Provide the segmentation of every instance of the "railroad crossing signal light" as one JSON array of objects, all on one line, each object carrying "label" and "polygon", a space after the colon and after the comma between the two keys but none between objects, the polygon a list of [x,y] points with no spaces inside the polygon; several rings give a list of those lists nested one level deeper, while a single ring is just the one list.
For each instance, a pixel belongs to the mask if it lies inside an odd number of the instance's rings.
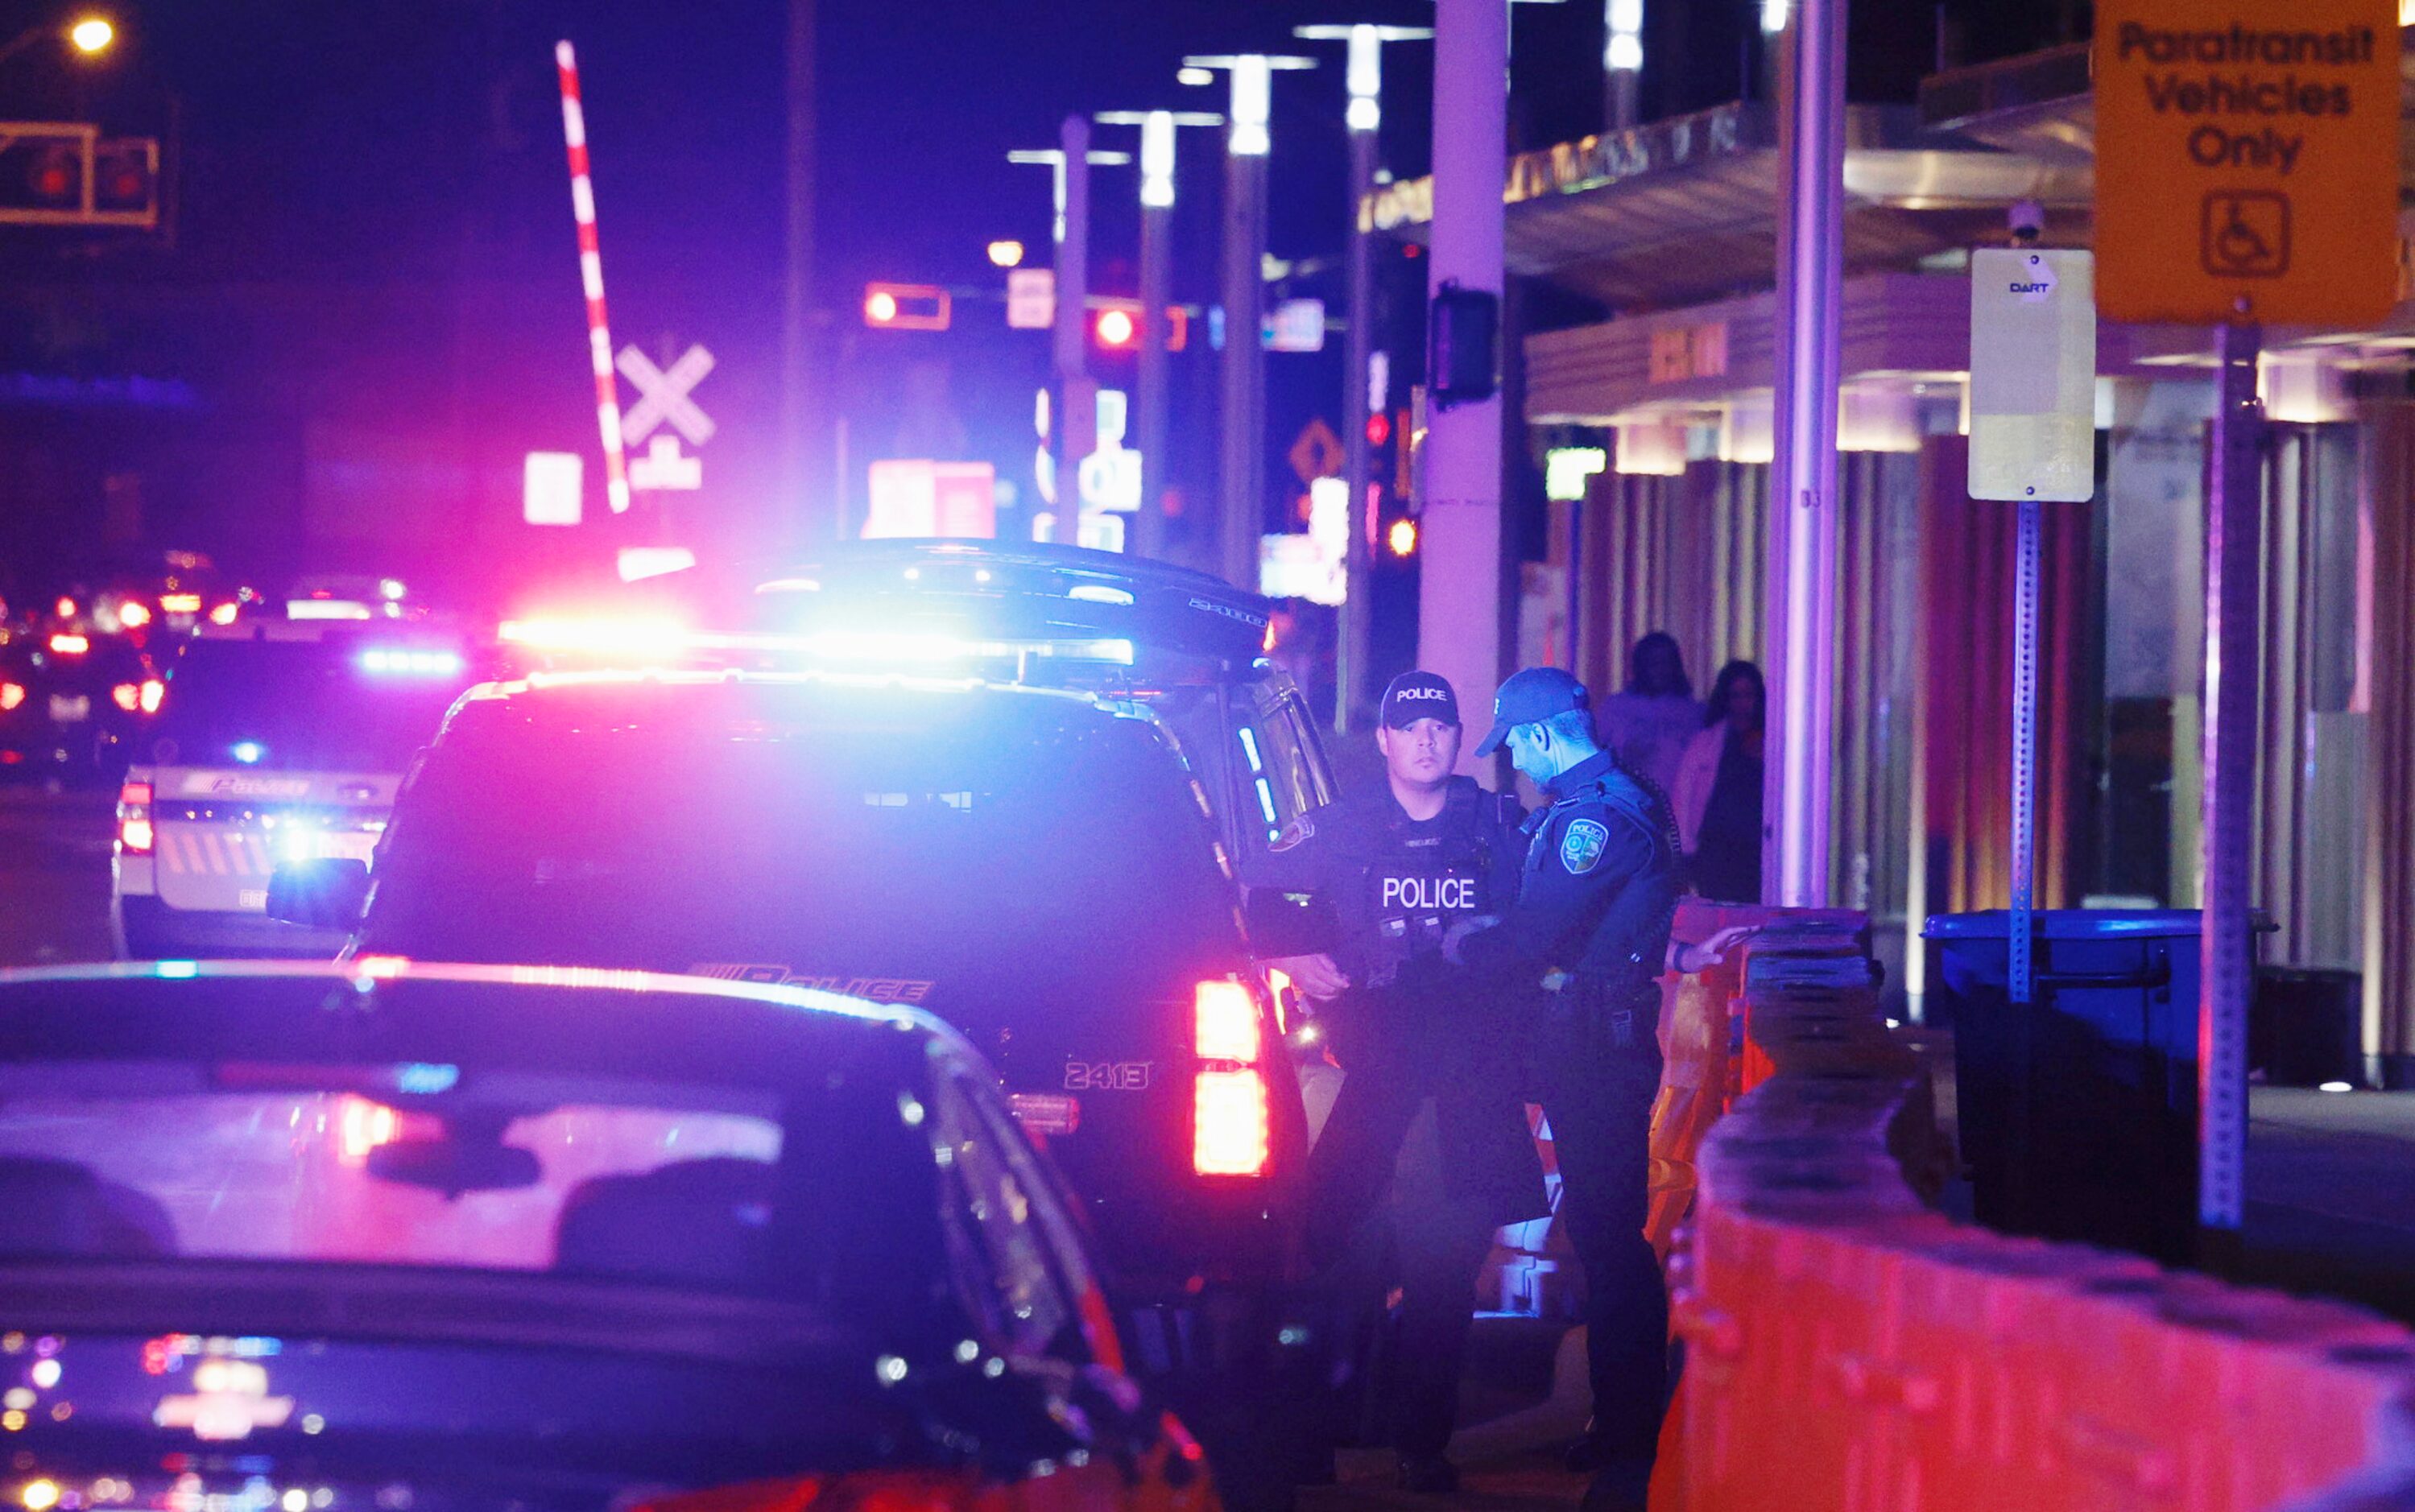
[{"label": "railroad crossing signal light", "polygon": [[25,188],[33,203],[49,208],[68,208],[80,202],[82,180],[82,166],[77,155],[65,143],[54,143],[42,148],[33,155],[26,170]]},{"label": "railroad crossing signal light", "polygon": [[944,331],[950,327],[952,300],[948,291],[938,286],[874,282],[866,285],[862,314],[867,326],[881,329],[928,331]]},{"label": "railroad crossing signal light", "polygon": [[93,198],[97,211],[141,215],[157,203],[157,143],[146,140],[103,142],[98,147],[95,157]]},{"label": "railroad crossing signal light", "polygon": [[1389,549],[1395,557],[1407,558],[1415,553],[1418,544],[1418,528],[1414,520],[1402,518],[1394,521],[1388,529],[1387,540]]}]

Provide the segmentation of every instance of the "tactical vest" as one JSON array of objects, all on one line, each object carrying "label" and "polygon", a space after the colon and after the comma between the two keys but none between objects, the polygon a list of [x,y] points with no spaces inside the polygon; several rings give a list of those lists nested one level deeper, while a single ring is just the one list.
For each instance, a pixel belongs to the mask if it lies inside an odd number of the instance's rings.
[{"label": "tactical vest", "polygon": [[1492,897],[1498,798],[1482,790],[1470,778],[1452,781],[1437,825],[1415,825],[1389,801],[1374,808],[1355,840],[1354,877],[1346,890],[1342,919],[1349,954],[1357,958],[1362,981],[1374,987],[1388,983],[1405,961],[1440,952],[1443,938],[1454,921],[1504,907],[1510,899]]}]

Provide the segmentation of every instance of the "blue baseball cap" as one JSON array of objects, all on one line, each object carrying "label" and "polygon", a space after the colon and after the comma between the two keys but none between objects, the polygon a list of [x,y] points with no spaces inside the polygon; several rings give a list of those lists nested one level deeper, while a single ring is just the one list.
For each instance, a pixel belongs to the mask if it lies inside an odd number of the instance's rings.
[{"label": "blue baseball cap", "polygon": [[1567,670],[1551,666],[1537,666],[1520,670],[1502,684],[1496,695],[1493,724],[1476,749],[1477,757],[1488,756],[1501,746],[1510,730],[1520,726],[1545,721],[1559,713],[1588,709],[1590,697],[1583,684]]}]

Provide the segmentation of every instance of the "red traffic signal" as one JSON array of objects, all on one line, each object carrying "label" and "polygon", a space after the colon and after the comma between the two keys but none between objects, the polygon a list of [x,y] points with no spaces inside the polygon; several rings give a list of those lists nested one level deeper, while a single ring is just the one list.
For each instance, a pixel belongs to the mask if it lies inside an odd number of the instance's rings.
[{"label": "red traffic signal", "polygon": [[1388,415],[1378,412],[1370,415],[1366,423],[1365,432],[1368,442],[1372,445],[1378,446],[1384,445],[1391,436],[1391,424]]},{"label": "red traffic signal", "polygon": [[1128,350],[1137,344],[1140,323],[1133,313],[1120,307],[1110,307],[1099,311],[1093,321],[1094,335],[1102,347],[1113,350]]},{"label": "red traffic signal", "polygon": [[952,304],[948,290],[936,286],[877,282],[867,284],[862,308],[865,325],[878,329],[943,331],[949,328]]}]

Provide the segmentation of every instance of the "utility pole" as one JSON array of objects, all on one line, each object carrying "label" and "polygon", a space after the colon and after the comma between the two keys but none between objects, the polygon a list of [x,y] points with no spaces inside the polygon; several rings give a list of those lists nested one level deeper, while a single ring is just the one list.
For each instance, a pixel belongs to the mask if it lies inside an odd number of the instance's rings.
[{"label": "utility pole", "polygon": [[818,0],[789,0],[786,45],[785,226],[782,325],[782,478],[799,546],[818,545],[836,536],[843,506],[841,500],[818,500],[817,457],[824,417],[816,389],[812,295],[815,259],[818,131]]},{"label": "utility pole", "polygon": [[1102,125],[1134,125],[1140,127],[1140,303],[1134,429],[1141,465],[1141,488],[1132,549],[1138,555],[1162,560],[1168,555],[1162,496],[1165,488],[1169,374],[1167,312],[1171,305],[1172,212],[1175,202],[1176,139],[1178,127],[1222,126],[1224,118],[1215,113],[1153,111],[1097,112],[1092,119]]},{"label": "utility pole", "polygon": [[1307,40],[1344,40],[1347,46],[1345,122],[1351,153],[1347,278],[1347,321],[1342,428],[1351,524],[1345,556],[1345,593],[1342,610],[1334,726],[1337,734],[1349,735],[1354,710],[1372,701],[1372,599],[1375,524],[1368,426],[1373,409],[1372,367],[1374,348],[1373,238],[1365,218],[1378,164],[1382,46],[1387,41],[1432,39],[1433,29],[1358,25],[1297,27],[1294,35]]},{"label": "utility pole", "polygon": [[[1502,510],[1503,401],[1497,393],[1489,399],[1431,407],[1423,462],[1425,498],[1421,507],[1419,666],[1448,678],[1466,710],[1489,710],[1503,671],[1505,601]],[[1429,297],[1454,282],[1462,290],[1500,295],[1505,288],[1505,213],[1509,0],[1437,0],[1432,133],[1433,205]]]},{"label": "utility pole", "polygon": [[1264,451],[1263,263],[1267,249],[1268,169],[1272,72],[1315,67],[1315,59],[1262,54],[1184,58],[1184,67],[1226,69],[1230,76],[1222,277],[1223,337],[1219,490],[1222,576],[1238,587],[1254,591],[1258,581],[1259,539],[1264,530]]},{"label": "utility pole", "polygon": [[1831,740],[1835,659],[1838,462],[1837,450],[1843,192],[1844,52],[1847,0],[1797,0],[1781,38],[1780,101],[1781,203],[1778,276],[1778,337],[1767,629],[1774,685],[1767,711],[1764,810],[1776,822],[1763,846],[1763,900],[1785,906],[1822,907],[1828,899]]}]

